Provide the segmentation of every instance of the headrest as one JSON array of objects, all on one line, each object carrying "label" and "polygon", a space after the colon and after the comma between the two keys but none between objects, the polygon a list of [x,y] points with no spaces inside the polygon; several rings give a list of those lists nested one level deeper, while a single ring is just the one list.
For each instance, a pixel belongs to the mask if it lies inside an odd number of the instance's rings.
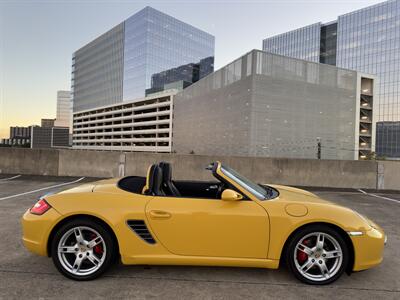
[{"label": "headrest", "polygon": [[162,170],[163,176],[163,180],[164,182],[168,182],[172,180],[172,168],[170,163],[166,162],[160,162],[159,165]]},{"label": "headrest", "polygon": [[161,189],[161,187],[163,176],[162,170],[157,164],[152,175],[150,183],[150,189],[153,195],[162,195],[163,193]]},{"label": "headrest", "polygon": [[143,188],[142,193],[145,194],[151,194],[153,191],[154,181],[157,177],[162,176],[162,173],[160,167],[156,164],[152,164],[148,169],[146,179],[146,184]]}]

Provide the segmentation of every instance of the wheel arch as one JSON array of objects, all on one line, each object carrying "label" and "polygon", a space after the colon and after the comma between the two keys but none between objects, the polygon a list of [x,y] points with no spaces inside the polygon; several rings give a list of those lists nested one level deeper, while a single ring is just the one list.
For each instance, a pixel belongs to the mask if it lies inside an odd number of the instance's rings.
[{"label": "wheel arch", "polygon": [[105,228],[111,235],[113,239],[115,247],[115,250],[118,255],[120,255],[119,241],[114,231],[108,223],[99,217],[87,214],[78,214],[74,215],[70,215],[59,221],[52,229],[49,235],[47,242],[47,256],[51,258],[51,244],[54,237],[58,229],[62,227],[65,224],[75,219],[85,218],[93,221],[96,222],[105,227]]},{"label": "wheel arch", "polygon": [[354,248],[353,244],[349,236],[345,230],[339,226],[338,225],[326,222],[313,222],[311,223],[303,224],[292,231],[286,240],[283,247],[281,252],[279,264],[281,266],[285,261],[285,257],[286,259],[288,245],[291,240],[296,233],[305,228],[311,226],[316,225],[320,225],[329,227],[334,230],[338,232],[344,240],[348,248],[350,255],[348,264],[346,267],[346,271],[349,275],[351,273],[354,265],[354,261],[355,257]]}]

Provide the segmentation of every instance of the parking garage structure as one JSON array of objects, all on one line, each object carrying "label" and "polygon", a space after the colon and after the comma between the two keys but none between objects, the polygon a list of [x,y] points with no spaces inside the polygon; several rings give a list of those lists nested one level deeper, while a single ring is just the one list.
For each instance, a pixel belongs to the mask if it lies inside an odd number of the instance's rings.
[{"label": "parking garage structure", "polygon": [[73,113],[73,149],[101,150],[134,151],[153,152],[171,152],[172,122],[172,114],[173,98],[177,91],[175,90],[169,90],[139,99],[77,112]]},{"label": "parking garage structure", "polygon": [[258,50],[253,50],[183,90],[174,97],[174,106],[173,151],[178,153],[208,155],[226,155],[243,156],[354,160],[370,158],[375,150],[375,121],[374,114],[375,76],[330,65],[293,58]]}]

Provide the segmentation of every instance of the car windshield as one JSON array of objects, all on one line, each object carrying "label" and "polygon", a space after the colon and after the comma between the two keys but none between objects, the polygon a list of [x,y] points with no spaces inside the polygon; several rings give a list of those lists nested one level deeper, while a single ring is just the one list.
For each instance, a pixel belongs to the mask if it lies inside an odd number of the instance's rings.
[{"label": "car windshield", "polygon": [[269,194],[268,191],[261,186],[255,183],[238,173],[234,170],[230,168],[225,166],[221,166],[221,171],[227,176],[231,179],[233,180],[257,197],[258,199],[263,200],[269,198]]}]

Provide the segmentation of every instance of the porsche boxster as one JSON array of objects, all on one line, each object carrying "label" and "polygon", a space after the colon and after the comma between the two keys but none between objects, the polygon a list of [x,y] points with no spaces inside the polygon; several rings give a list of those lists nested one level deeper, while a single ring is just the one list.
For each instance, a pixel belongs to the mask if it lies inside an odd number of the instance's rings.
[{"label": "porsche boxster", "polygon": [[309,284],[328,284],[339,278],[343,273],[364,270],[377,265],[382,261],[386,236],[379,226],[367,218],[350,209],[324,200],[310,192],[287,186],[257,184],[217,161],[206,167],[216,179],[211,182],[172,180],[171,164],[164,162],[150,166],[146,177],[133,176],[90,183],[51,195],[42,196],[34,206],[27,210],[22,219],[24,246],[36,254],[51,257],[57,269],[66,277],[76,280],[91,280],[101,275],[118,259],[124,264],[159,265],[188,265],[277,268],[284,263],[297,279]]}]

